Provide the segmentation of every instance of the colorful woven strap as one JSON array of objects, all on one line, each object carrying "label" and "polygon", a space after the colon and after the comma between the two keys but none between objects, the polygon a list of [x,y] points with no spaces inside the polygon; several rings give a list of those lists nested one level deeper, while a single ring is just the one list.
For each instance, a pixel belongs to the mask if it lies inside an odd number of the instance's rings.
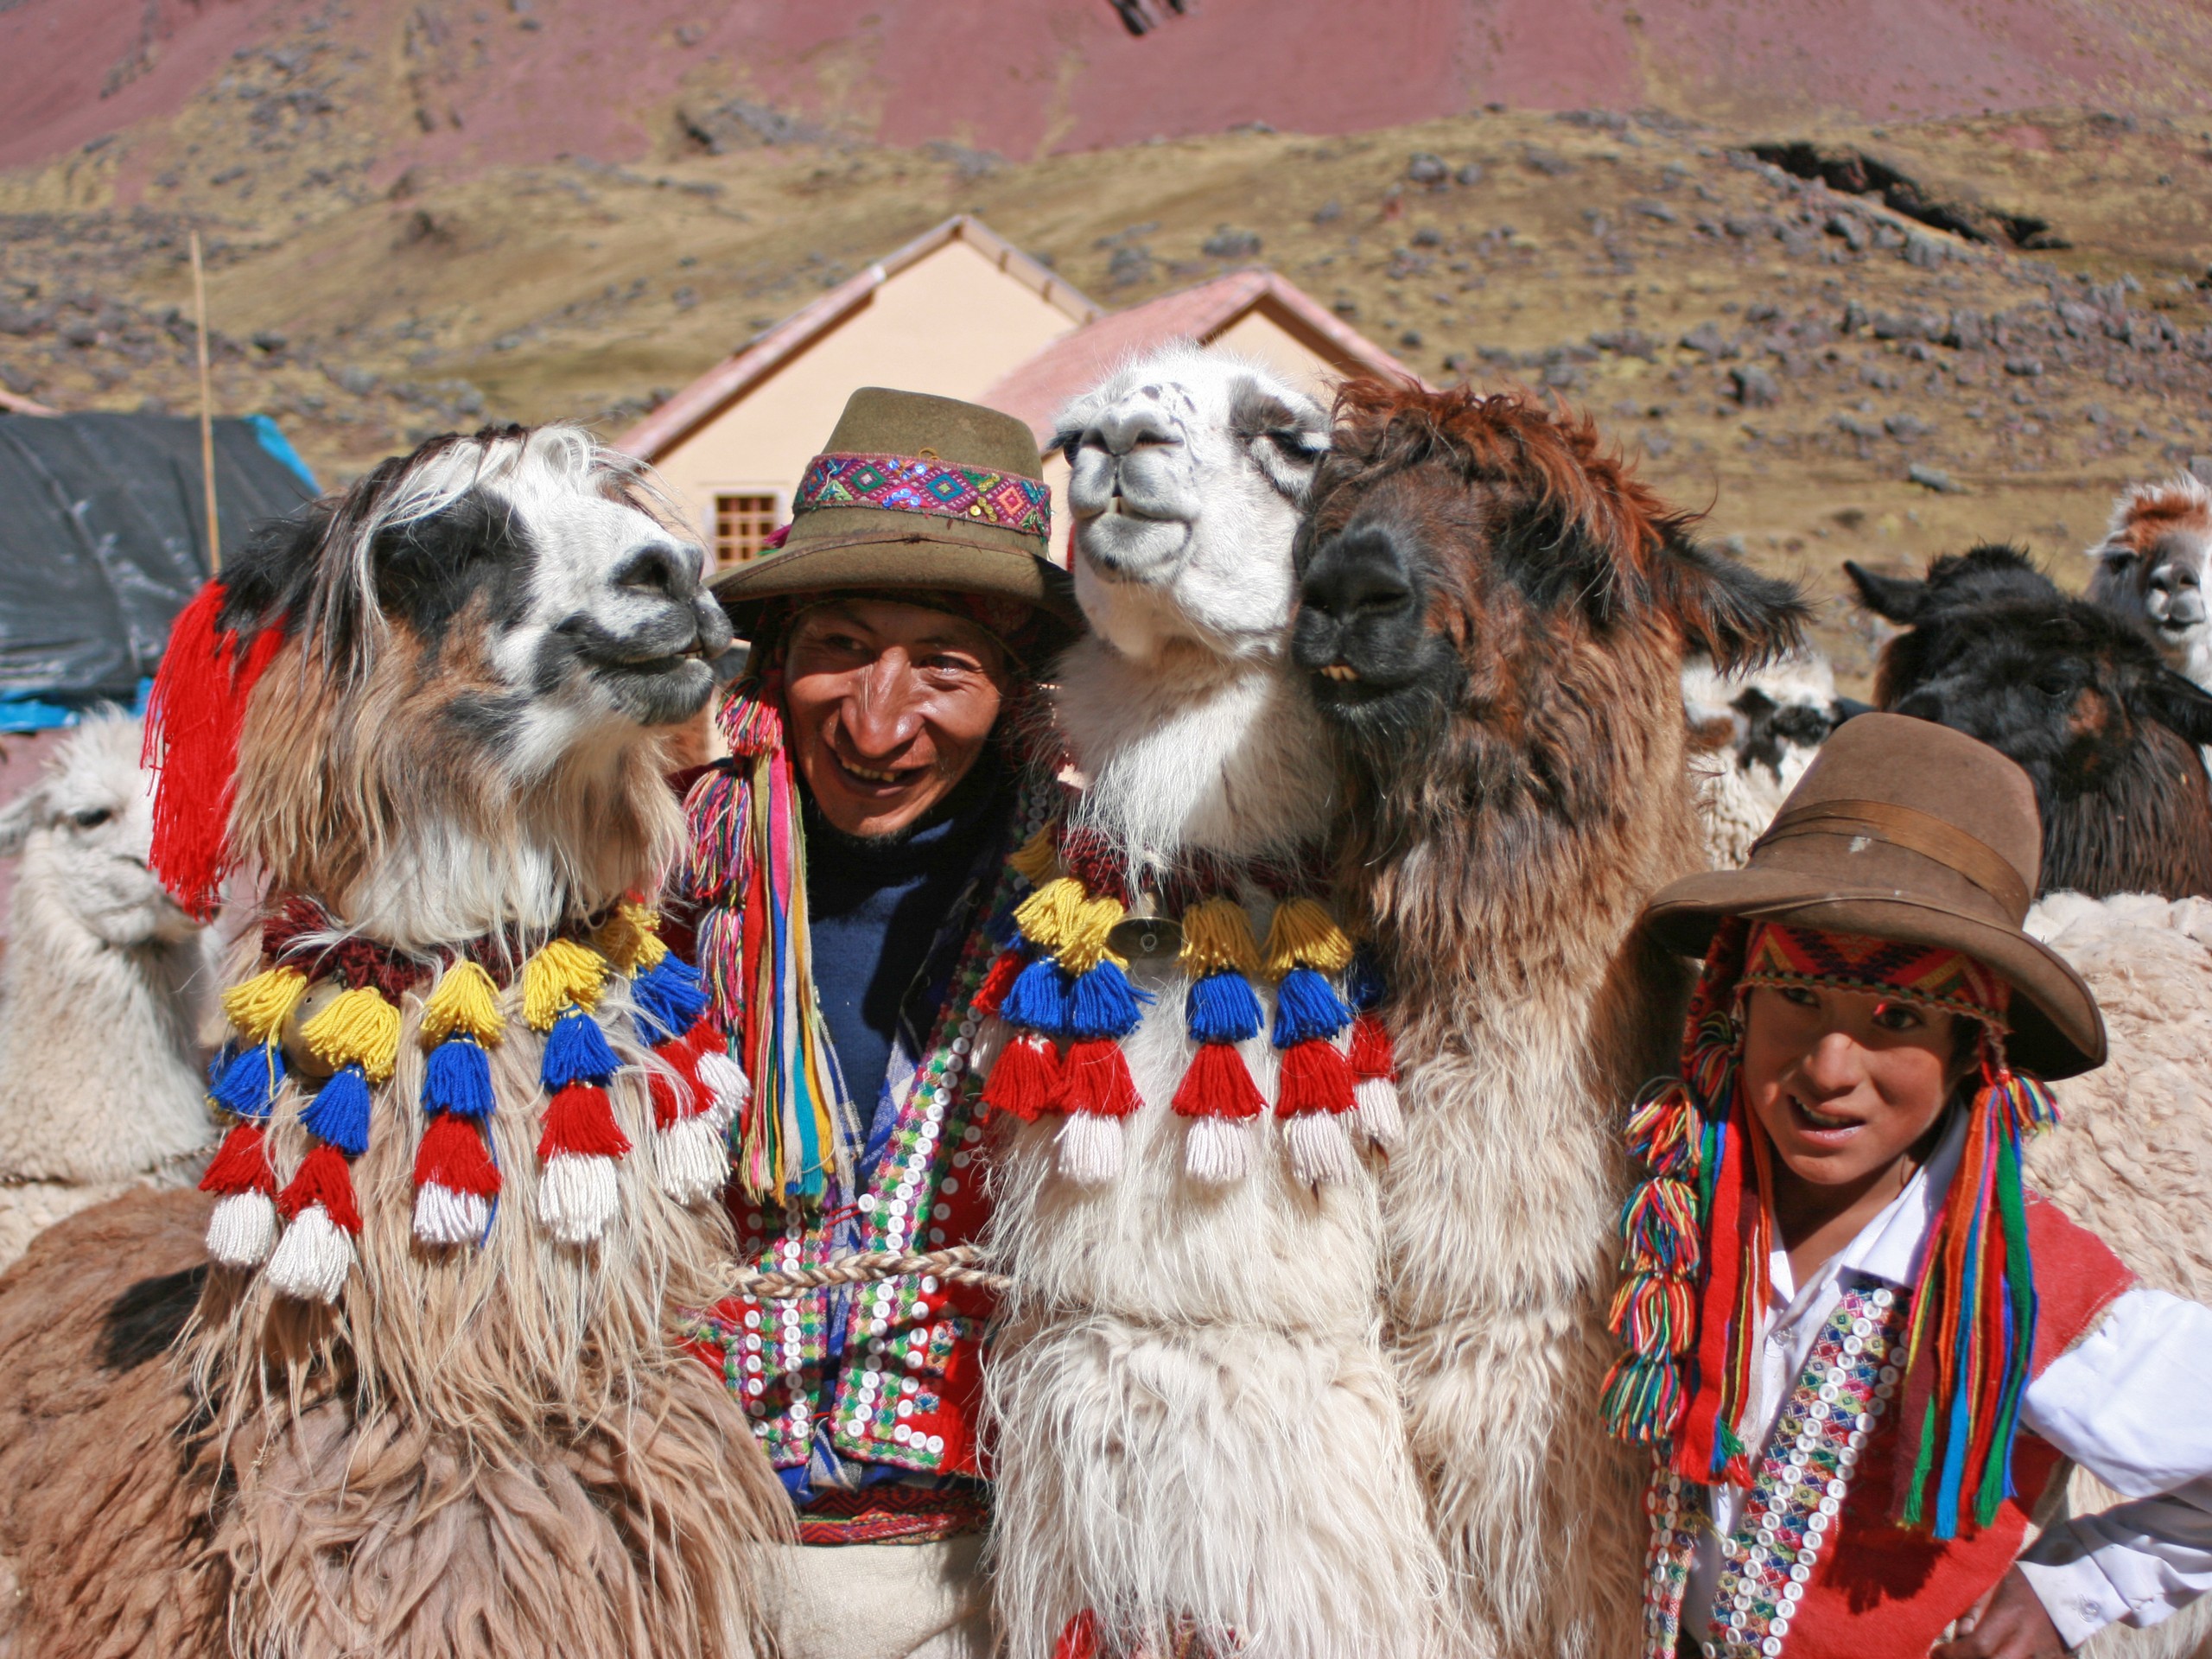
[{"label": "colorful woven strap", "polygon": [[1740,987],[1824,987],[1890,996],[1897,1000],[1972,1018],[2001,1033],[2010,995],[2009,983],[1975,959],[1948,948],[1762,922],[1751,925]]},{"label": "colorful woven strap", "polygon": [[816,455],[803,478],[793,503],[794,515],[821,508],[865,507],[957,518],[1015,531],[1049,546],[1051,524],[1049,489],[1042,481],[1020,475],[946,463],[931,458],[883,454],[827,453]]}]

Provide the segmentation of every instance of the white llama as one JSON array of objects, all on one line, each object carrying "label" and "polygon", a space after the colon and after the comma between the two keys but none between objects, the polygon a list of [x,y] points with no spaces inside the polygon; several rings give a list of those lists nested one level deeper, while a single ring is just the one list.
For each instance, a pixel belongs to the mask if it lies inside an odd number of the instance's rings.
[{"label": "white llama", "polygon": [[1689,763],[1699,785],[1698,803],[1709,862],[1715,868],[1739,868],[1842,715],[1828,660],[1809,649],[1762,668],[1723,675],[1702,653],[1685,659],[1681,677],[1685,712],[1694,742]]},{"label": "white llama", "polygon": [[[2192,474],[2182,472],[2163,484],[2139,484],[2116,500],[2106,538],[2088,554],[2094,564],[2087,594],[2092,601],[2137,620],[2152,636],[2169,666],[2212,691],[2212,489]],[[2212,746],[2202,751],[2212,766]]]},{"label": "white llama", "polygon": [[203,930],[178,907],[145,866],[151,830],[150,781],[139,767],[141,727],[137,721],[113,712],[89,719],[55,749],[38,782],[0,811],[0,855],[21,854],[4,965],[0,967],[0,1268],[14,1262],[39,1230],[135,1185],[174,1185],[190,1182],[217,1134],[196,1062],[194,1033],[214,976]]},{"label": "white llama", "polygon": [[[996,1437],[995,1594],[1013,1659],[1041,1659],[1078,1617],[1098,1653],[1237,1650],[1288,1659],[1410,1656],[1429,1651],[1441,1578],[1380,1335],[1378,1224],[1373,1170],[1336,1121],[1185,1117],[1172,1106],[1195,1054],[1185,1019],[1192,978],[1172,957],[1130,952],[1129,981],[1154,999],[1122,1047],[1141,1104],[1122,1120],[1049,1112],[1014,1135],[999,1175],[992,1250],[1014,1281],[987,1381]],[[1337,809],[1334,748],[1283,664],[1298,505],[1327,435],[1323,410],[1267,371],[1225,355],[1179,346],[1125,368],[1071,406],[1060,423],[1072,475],[1076,591],[1094,631],[1062,663],[1056,711],[1083,785],[1068,822],[1130,884],[1134,913],[1196,860],[1215,859],[1264,935],[1273,904],[1251,867],[1314,860]],[[1279,1098],[1277,1059],[1263,1039],[1237,1045],[1262,1094]]]}]

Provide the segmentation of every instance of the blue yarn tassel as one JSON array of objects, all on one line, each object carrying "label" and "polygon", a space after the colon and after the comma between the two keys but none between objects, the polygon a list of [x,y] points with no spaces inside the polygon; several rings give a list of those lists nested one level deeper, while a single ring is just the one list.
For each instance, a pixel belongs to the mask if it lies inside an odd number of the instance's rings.
[{"label": "blue yarn tassel", "polygon": [[631,987],[637,1029],[645,1046],[656,1047],[686,1033],[705,1012],[708,996],[696,970],[671,954],[651,969],[632,978]]},{"label": "blue yarn tassel", "polygon": [[1139,992],[1131,986],[1122,969],[1109,960],[1103,960],[1074,979],[1069,1003],[1068,1033],[1079,1040],[1118,1038],[1134,1031],[1141,1021],[1142,1005],[1154,1000],[1149,994]]},{"label": "blue yarn tassel", "polygon": [[425,1113],[445,1112],[466,1118],[484,1119],[491,1116],[493,1102],[487,1053],[474,1039],[454,1034],[431,1049],[426,1065],[419,1103]]},{"label": "blue yarn tassel", "polygon": [[310,1132],[349,1157],[358,1157],[368,1148],[371,1094],[361,1066],[348,1063],[326,1081],[302,1115],[301,1122]]},{"label": "blue yarn tassel", "polygon": [[1372,952],[1363,946],[1356,952],[1344,979],[1344,997],[1351,1006],[1360,1012],[1373,1009],[1380,1004],[1387,993],[1387,983]]},{"label": "blue yarn tassel", "polygon": [[1068,976],[1049,958],[1032,962],[1017,977],[1001,1006],[1001,1016],[1009,1026],[1055,1036],[1069,1033],[1071,988]]},{"label": "blue yarn tassel", "polygon": [[1206,975],[1192,982],[1185,996],[1186,1027],[1192,1039],[1198,1044],[1244,1041],[1257,1036],[1263,1027],[1263,1010],[1249,982],[1234,969],[1224,969]]},{"label": "blue yarn tassel", "polygon": [[221,1074],[210,1092],[218,1104],[241,1117],[257,1121],[265,1120],[270,1113],[276,1088],[285,1073],[280,1049],[272,1044],[229,1054],[226,1061],[219,1061]]},{"label": "blue yarn tassel", "polygon": [[579,1009],[561,1015],[548,1035],[541,1064],[541,1079],[548,1091],[555,1091],[576,1083],[604,1081],[619,1069],[620,1063],[594,1019]]},{"label": "blue yarn tassel", "polygon": [[1284,976],[1277,988],[1277,1007],[1272,1041],[1277,1048],[1287,1048],[1305,1040],[1326,1040],[1351,1022],[1353,1014],[1321,973],[1312,968],[1294,968]]}]

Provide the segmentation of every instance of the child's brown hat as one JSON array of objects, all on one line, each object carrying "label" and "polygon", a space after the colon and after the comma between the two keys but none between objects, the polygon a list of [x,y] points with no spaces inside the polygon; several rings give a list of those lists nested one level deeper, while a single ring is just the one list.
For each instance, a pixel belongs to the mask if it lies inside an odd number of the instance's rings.
[{"label": "child's brown hat", "polygon": [[1889,714],[1866,714],[1847,722],[1828,740],[1740,870],[1707,872],[1669,884],[1647,906],[1643,921],[1669,949],[1701,957],[1720,918],[1732,915],[1959,950],[2001,975],[2014,989],[2006,1052],[2022,1069],[2052,1079],[2101,1066],[2107,1052],[2103,1023],[2090,990],[2061,956],[2022,931],[2039,874],[2041,827],[2031,779],[2014,762],[1973,738],[1929,721]]}]

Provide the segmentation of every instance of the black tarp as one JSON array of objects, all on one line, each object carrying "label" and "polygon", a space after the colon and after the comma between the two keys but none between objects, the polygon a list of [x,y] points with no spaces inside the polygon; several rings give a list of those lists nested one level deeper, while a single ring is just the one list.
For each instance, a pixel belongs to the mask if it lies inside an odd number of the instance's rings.
[{"label": "black tarp", "polygon": [[[65,416],[0,416],[0,709],[30,700],[75,707],[100,698],[131,702],[142,680],[154,673],[173,619],[207,574],[200,432],[196,419],[89,412]],[[254,523],[291,512],[314,495],[313,481],[272,423],[257,416],[213,423],[219,534],[226,555],[238,549]]]}]

